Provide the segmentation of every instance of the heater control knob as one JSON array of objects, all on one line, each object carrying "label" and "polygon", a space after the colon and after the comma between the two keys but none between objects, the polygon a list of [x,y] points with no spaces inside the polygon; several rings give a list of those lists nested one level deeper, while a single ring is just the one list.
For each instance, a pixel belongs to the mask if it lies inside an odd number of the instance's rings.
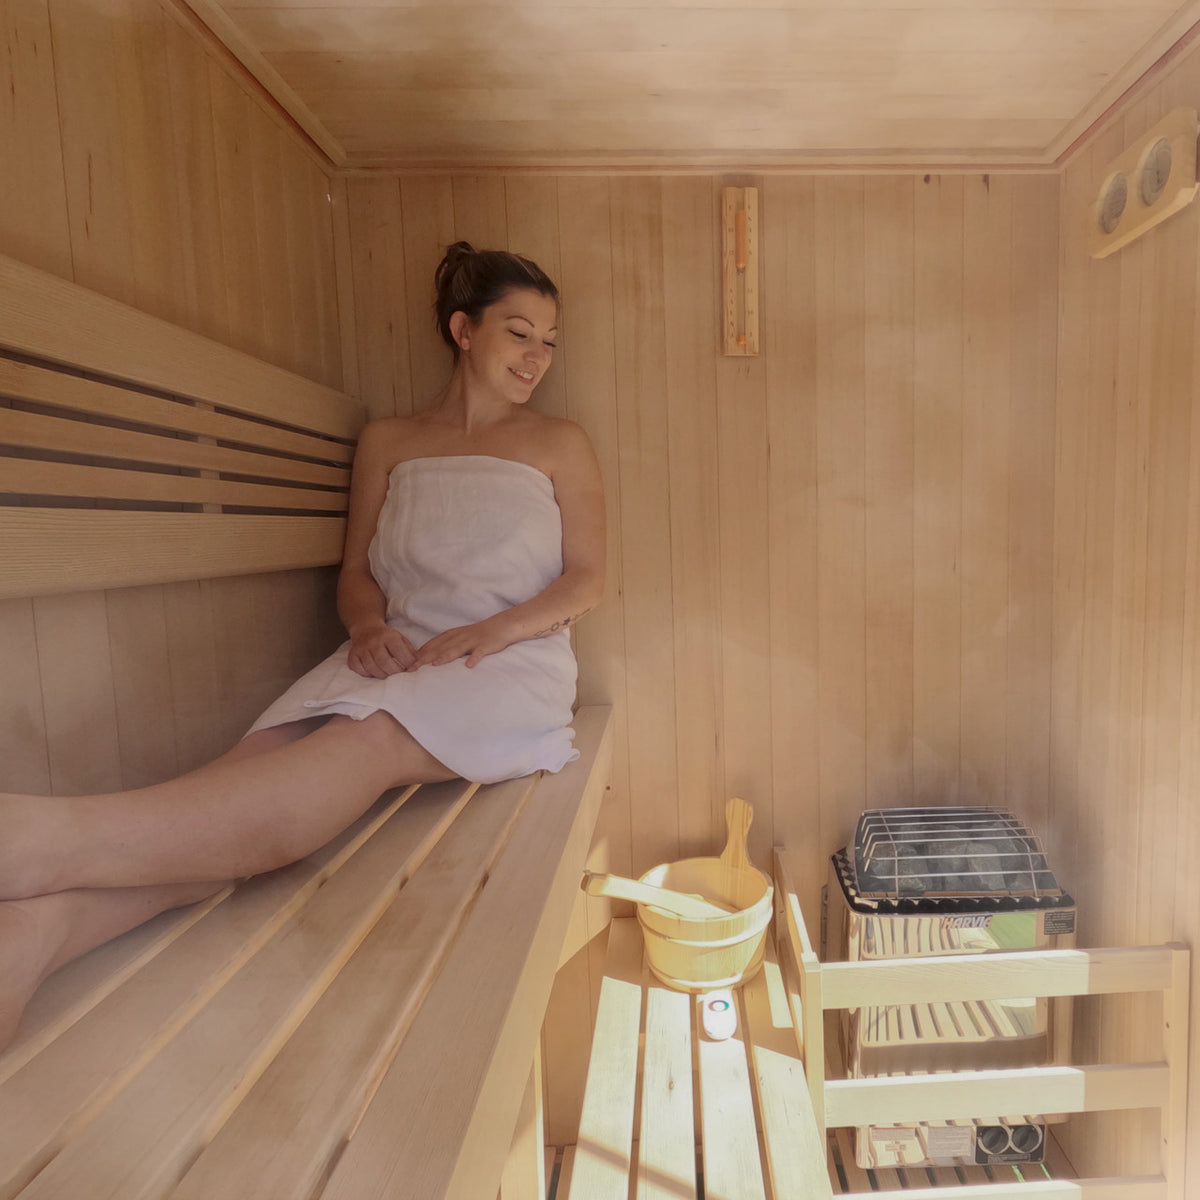
[{"label": "heater control knob", "polygon": [[705,1033],[710,1040],[719,1041],[726,1040],[734,1034],[737,1028],[737,1011],[732,993],[728,988],[704,994],[701,998],[701,1023]]}]

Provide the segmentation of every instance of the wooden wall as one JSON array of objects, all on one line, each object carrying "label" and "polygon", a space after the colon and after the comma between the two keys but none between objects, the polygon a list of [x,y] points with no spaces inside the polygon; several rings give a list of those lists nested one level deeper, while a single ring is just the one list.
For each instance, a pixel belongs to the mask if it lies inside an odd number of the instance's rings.
[{"label": "wooden wall", "polygon": [[[593,436],[606,478],[610,526],[610,586],[606,604],[577,628],[582,701],[615,703],[619,730],[615,774],[595,855],[612,870],[639,873],[659,861],[715,851],[723,840],[724,799],[740,793],[755,806],[751,857],[766,866],[773,840],[805,847],[812,870],[804,898],[812,920],[826,855],[845,842],[863,806],[952,801],[1009,803],[1042,829],[1048,819],[1051,614],[1059,183],[1057,176],[626,178],[497,176],[351,179],[350,208],[361,395],[377,416],[421,407],[445,377],[449,361],[432,328],[430,280],[442,246],[457,238],[530,254],[559,280],[565,299],[560,355],[533,403],[579,420]],[[723,358],[718,349],[718,197],[722,183],[756,183],[761,188],[763,353],[755,359]],[[550,1140],[573,1141],[596,944],[604,912],[576,916],[578,952],[561,971],[546,1038]]]},{"label": "wooden wall", "polygon": [[[1200,417],[1197,407],[1200,206],[1194,205],[1108,259],[1093,262],[1084,248],[1084,219],[1103,178],[1104,166],[1174,107],[1200,105],[1200,56],[1192,53],[1094,136],[1065,169],[1062,196],[1061,340],[1055,521],[1054,658],[1051,758],[1053,820],[1079,901],[1081,943],[1122,945],[1180,939],[1195,947],[1200,933],[1200,826],[1195,803],[1200,777]],[[1072,1151],[1097,1176],[1156,1165],[1158,1122],[1119,1114],[1076,1123],[1070,1132]],[[1124,1000],[1082,1012],[1077,1047],[1090,1061],[1155,1058],[1159,1055],[1145,1005]],[[1200,1189],[1200,1038],[1193,1038],[1188,1194]],[[1193,984],[1192,1028],[1200,1015],[1200,989]]]},{"label": "wooden wall", "polygon": [[[0,252],[338,388],[345,386],[343,371],[329,176],[288,125],[261,102],[185,11],[154,0],[5,0],[0,12]],[[234,742],[261,708],[340,636],[331,609],[331,571],[300,572],[14,601],[0,605],[0,756],[5,790],[74,793],[140,785],[197,765]]]}]

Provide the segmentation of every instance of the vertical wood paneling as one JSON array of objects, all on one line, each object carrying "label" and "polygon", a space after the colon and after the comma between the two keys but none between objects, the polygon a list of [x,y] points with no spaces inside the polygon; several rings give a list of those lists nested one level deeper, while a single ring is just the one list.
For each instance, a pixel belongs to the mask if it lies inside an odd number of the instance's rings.
[{"label": "vertical wood paneling", "polygon": [[408,316],[403,222],[399,184],[394,178],[350,180],[347,186],[350,252],[353,280],[353,300],[359,394],[372,418],[410,414],[413,410],[412,385],[409,364],[410,322]]},{"label": "vertical wood paneling", "polygon": [[4,665],[4,685],[0,692],[0,727],[4,738],[5,790],[39,795],[50,791],[50,767],[45,717],[43,712],[33,602],[26,599],[14,599],[0,603],[0,660]]},{"label": "vertical wood paneling", "polygon": [[509,249],[504,177],[497,175],[481,176],[455,176],[452,185],[455,239],[468,241],[476,249]]},{"label": "vertical wood paneling", "polygon": [[866,778],[873,805],[908,805],[913,798],[914,528],[914,334],[915,180],[904,177],[869,179],[865,185],[865,349],[865,459],[866,493],[865,560]]},{"label": "vertical wood paneling", "polygon": [[[334,385],[340,382],[338,307],[326,174],[209,45],[191,18],[152,0],[119,0],[100,6],[72,0],[19,0],[0,11],[0,153],[11,167],[0,181],[0,251]],[[187,584],[13,602],[0,608],[0,643],[5,669],[0,698],[0,757],[6,765],[4,787],[69,794],[134,786],[195,766],[225,749],[265,704],[339,634],[331,628],[332,574],[307,571],[240,580],[215,621],[212,584]],[[259,146],[257,156],[247,148],[251,130]]]},{"label": "vertical wood paneling", "polygon": [[1012,228],[1010,178],[970,177],[964,183],[964,380],[963,403],[962,750],[960,794],[972,803],[993,803],[1005,795],[1006,639],[1011,612],[1007,586],[1010,426],[1009,278]]},{"label": "vertical wood paneling", "polygon": [[914,201],[914,232],[917,248],[914,265],[913,464],[914,508],[913,551],[913,713],[914,799],[928,804],[945,795],[958,795],[961,715],[962,410],[963,378],[962,303],[963,285],[962,233],[964,177],[925,176],[917,186]]},{"label": "vertical wood paneling", "polygon": [[631,801],[632,869],[636,875],[680,853],[673,674],[673,626],[668,477],[669,439],[664,400],[666,380],[661,348],[665,335],[661,185],[655,179],[612,180],[611,202],[615,373],[620,492],[622,599],[625,615],[626,693]]},{"label": "vertical wood paneling", "polygon": [[865,595],[865,513],[864,180],[847,176],[818,181],[814,238],[816,243],[817,349],[816,357],[818,553],[819,782],[821,799],[821,837],[826,846],[835,850],[851,833],[856,813],[866,802]]},{"label": "vertical wood paneling", "polygon": [[764,181],[762,238],[774,251],[764,257],[763,287],[770,303],[764,338],[767,401],[770,609],[770,647],[771,763],[774,840],[804,853],[807,864],[801,900],[809,927],[819,928],[819,895],[825,877],[826,851],[820,832],[820,795],[818,766],[817,529],[817,411],[814,392],[817,345],[814,228],[816,185],[812,179],[768,179]]},{"label": "vertical wood paneling", "polygon": [[722,579],[718,445],[719,403],[714,357],[717,315],[710,301],[712,285],[702,286],[716,272],[711,182],[705,178],[663,181],[663,257],[664,303],[669,314],[664,341],[670,494],[671,589],[673,616],[677,778],[681,801],[679,815],[680,853],[684,856],[709,854],[724,822],[725,789],[721,607]]},{"label": "vertical wood paneling", "polygon": [[[765,367],[762,357],[720,356],[717,361],[718,480],[721,557],[721,630],[725,797],[740,795],[754,806],[755,818],[748,837],[749,853],[758,862],[770,861],[773,800],[769,764],[771,760],[770,679],[770,610],[767,413]],[[714,186],[709,228],[718,229],[722,183],[758,185],[758,181],[721,180]],[[717,844],[724,842],[723,802],[719,811]],[[769,320],[769,297],[762,297],[760,316]],[[715,295],[717,272],[710,271],[709,298]]]},{"label": "vertical wood paneling", "polygon": [[410,390],[414,412],[429,408],[448,378],[451,362],[451,352],[437,332],[434,317],[434,274],[447,246],[455,240],[452,188],[449,178],[436,176],[404,178],[400,183],[403,217],[404,278],[407,311],[410,316],[408,327]]},{"label": "vertical wood paneling", "polygon": [[[1194,943],[1200,932],[1200,909],[1194,884],[1198,826],[1190,800],[1200,771],[1196,723],[1197,673],[1196,503],[1200,482],[1196,413],[1197,251],[1200,216],[1194,206],[1100,263],[1087,258],[1082,222],[1109,162],[1170,109],[1193,102],[1200,79],[1200,59],[1183,57],[1159,86],[1128,107],[1069,163],[1064,176],[1056,480],[1051,823],[1075,852],[1072,867],[1086,941],[1119,944],[1175,937]],[[1158,1121],[1118,1114],[1071,1122],[1066,1130],[1073,1159],[1105,1175],[1158,1168]],[[1118,998],[1100,1009],[1084,1008],[1077,1029],[1076,1052],[1092,1059],[1136,1059],[1161,1053],[1153,1033],[1154,1013],[1140,998]],[[1199,1136],[1189,1121],[1192,1156],[1184,1194],[1193,1192]],[[1191,1105],[1197,1104],[1197,1047],[1192,1044]]]},{"label": "vertical wood paneling", "polygon": [[21,165],[20,169],[0,171],[0,252],[67,278],[71,272],[70,238],[63,170],[63,148],[58,119],[56,84],[49,13],[46,0],[10,0],[0,10],[0,95],[0,163]]}]

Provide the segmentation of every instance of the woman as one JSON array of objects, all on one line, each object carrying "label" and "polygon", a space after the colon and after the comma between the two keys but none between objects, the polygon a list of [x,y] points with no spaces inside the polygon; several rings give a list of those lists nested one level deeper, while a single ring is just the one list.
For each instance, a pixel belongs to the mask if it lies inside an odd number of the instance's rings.
[{"label": "woman", "polygon": [[462,242],[450,247],[436,274],[438,329],[454,353],[453,373],[434,407],[414,417],[379,420],[365,428],[356,452],[337,608],[351,638],[268,709],[240,744],[219,759],[180,778],[131,792],[57,799],[0,795],[0,1049],[12,1039],[23,1008],[41,980],[58,966],[164,910],[207,897],[233,879],[277,868],[312,852],[346,827],[390,787],[460,777],[487,782],[560,767],[575,757],[570,726],[576,671],[566,630],[600,600],[604,575],[604,509],[599,470],[587,437],[576,424],[533,412],[525,404],[550,364],[557,333],[558,290],[534,263],[506,252],[476,251]]}]

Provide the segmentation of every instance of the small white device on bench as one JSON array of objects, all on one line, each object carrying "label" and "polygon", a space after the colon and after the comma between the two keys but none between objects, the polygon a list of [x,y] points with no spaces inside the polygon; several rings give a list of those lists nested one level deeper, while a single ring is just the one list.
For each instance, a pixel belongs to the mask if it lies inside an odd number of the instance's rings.
[{"label": "small white device on bench", "polygon": [[733,1035],[737,1028],[737,1011],[731,989],[720,989],[715,991],[703,994],[700,998],[701,1016],[701,1025],[707,1037],[714,1041],[724,1041]]}]

